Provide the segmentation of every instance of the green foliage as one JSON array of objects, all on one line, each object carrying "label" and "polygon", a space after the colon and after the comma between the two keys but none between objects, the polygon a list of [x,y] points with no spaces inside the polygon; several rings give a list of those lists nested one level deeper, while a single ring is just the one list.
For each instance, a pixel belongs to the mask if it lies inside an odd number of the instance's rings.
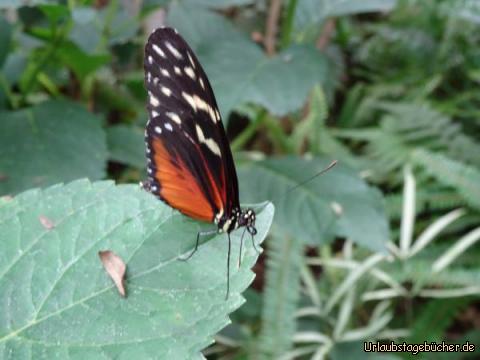
[{"label": "green foliage", "polygon": [[475,154],[480,153],[480,146],[462,131],[460,126],[425,104],[405,103],[380,105],[382,109],[386,110],[387,114],[382,117],[379,129],[371,132],[367,138],[369,142],[366,151],[369,162],[375,175],[384,176],[393,173],[411,160],[412,153],[415,149],[422,148],[434,151],[441,151],[451,156],[457,160],[480,165],[480,158]]},{"label": "green foliage", "polygon": [[168,19],[189,41],[197,52],[215,90],[218,103],[223,115],[227,115],[237,107],[245,103],[252,103],[261,105],[276,115],[284,115],[300,108],[304,103],[309,92],[314,85],[325,81],[325,75],[329,67],[327,59],[312,46],[294,45],[283,51],[272,58],[267,57],[255,44],[249,41],[230,24],[219,16],[203,10],[175,4],[172,8]]},{"label": "green foliage", "polygon": [[[192,251],[199,225],[158,202],[154,197],[132,185],[114,186],[113,182],[99,182],[77,181],[64,186],[57,185],[43,191],[30,190],[2,203],[0,207],[0,233],[8,242],[3,244],[0,259],[0,304],[9,311],[0,314],[0,346],[7,359],[21,359],[30,356],[39,359],[49,359],[56,355],[65,358],[96,358],[99,352],[109,357],[130,357],[133,353],[136,359],[161,358],[191,358],[199,356],[199,351],[210,342],[216,331],[228,323],[227,315],[243,303],[240,294],[254,278],[250,270],[258,255],[251,245],[246,244],[241,269],[232,263],[230,277],[230,298],[225,301],[227,243],[224,235],[218,235],[200,246],[198,252],[187,262],[177,260]],[[97,253],[107,249],[115,252],[127,263],[127,299],[121,298],[100,264]],[[273,206],[267,204],[257,207],[257,243],[265,238],[273,216]],[[233,254],[237,254],[241,231],[232,233]],[[54,228],[43,227],[39,217],[49,218]]]},{"label": "green foliage", "polygon": [[268,260],[266,277],[267,285],[264,291],[264,295],[265,301],[263,305],[262,322],[262,327],[260,335],[260,342],[258,345],[258,350],[262,355],[266,359],[278,358],[290,349],[292,344],[292,338],[296,330],[295,313],[299,296],[300,282],[300,267],[302,259],[302,247],[300,243],[292,238],[287,236],[278,236],[276,240],[269,243],[271,255]]},{"label": "green foliage", "polygon": [[320,245],[331,241],[334,235],[348,238],[368,248],[378,251],[384,251],[386,242],[389,237],[389,227],[385,216],[383,200],[378,192],[369,186],[356,175],[354,171],[343,165],[338,165],[329,172],[305,184],[301,183],[307,178],[317,173],[326,167],[330,163],[322,159],[314,159],[308,160],[296,157],[280,157],[242,165],[239,169],[239,174],[242,192],[242,198],[250,202],[255,199],[272,199],[277,206],[277,216],[275,224],[281,232],[302,240],[307,244]]},{"label": "green foliage", "polygon": [[419,317],[415,319],[411,334],[407,340],[411,343],[421,343],[425,341],[430,342],[441,342],[444,333],[454,320],[455,316],[470,303],[473,299],[464,297],[464,298],[444,300],[446,299],[433,300],[425,305],[421,312]]},{"label": "green foliage", "polygon": [[424,166],[428,173],[432,174],[440,182],[446,185],[454,187],[469,205],[478,210],[480,210],[480,171],[474,167],[465,165],[459,162],[454,161],[443,155],[431,153],[421,150],[415,152],[414,159],[415,162]]},{"label": "green foliage", "polygon": [[[409,342],[444,341],[449,343],[478,342],[478,332],[468,330],[478,322],[480,214],[480,90],[480,6],[471,0],[298,0],[279,1],[225,0],[147,0],[140,2],[92,1],[13,1],[0,5],[0,195],[11,195],[0,199],[0,353],[9,358],[133,358],[254,359],[258,357],[292,359],[395,359],[405,356],[364,353],[363,341]],[[245,293],[248,303],[232,316],[233,323],[224,329],[230,313],[242,303],[241,293],[254,278],[249,270],[258,257],[245,237],[246,257],[240,269],[236,266],[240,232],[233,235],[231,298],[225,303],[226,242],[224,235],[202,240],[199,252],[186,263],[175,260],[192,249],[197,231],[204,228],[133,186],[115,186],[110,182],[89,182],[99,179],[136,183],[145,179],[144,128],[146,121],[143,58],[144,41],[152,29],[164,25],[176,27],[194,49],[210,79],[236,160],[242,202],[273,201],[277,210],[265,253],[253,269],[258,276],[254,288]],[[109,247],[127,260],[127,298],[121,300],[98,260],[97,251]],[[271,205],[258,206],[259,243],[264,238],[274,212]],[[339,164],[322,176],[314,177],[332,158]],[[467,353],[436,354],[438,358],[460,359]],[[62,182],[68,185],[16,194],[30,188],[44,188]],[[52,220],[55,227],[49,230],[44,218]],[[425,352],[414,357],[429,360]]]},{"label": "green foliage", "polygon": [[107,134],[107,140],[109,151],[109,158],[114,161],[141,169],[145,168],[144,130],[136,126],[117,125],[109,127]]},{"label": "green foliage", "polygon": [[299,2],[296,13],[295,20],[295,24],[298,29],[309,29],[307,28],[317,26],[330,17],[334,17],[381,11],[387,11],[392,9],[396,5],[396,0],[366,0],[361,2],[353,0],[343,0],[339,1],[333,0],[305,0]]},{"label": "green foliage", "polygon": [[101,127],[100,119],[89,112],[83,107],[71,102],[63,101],[51,101],[26,109],[1,113],[0,132],[0,142],[2,149],[0,159],[0,172],[4,178],[0,183],[0,194],[14,194],[31,187],[46,186],[62,181],[70,181],[77,178],[86,177],[93,179],[100,179],[104,177],[107,154],[105,135]]}]

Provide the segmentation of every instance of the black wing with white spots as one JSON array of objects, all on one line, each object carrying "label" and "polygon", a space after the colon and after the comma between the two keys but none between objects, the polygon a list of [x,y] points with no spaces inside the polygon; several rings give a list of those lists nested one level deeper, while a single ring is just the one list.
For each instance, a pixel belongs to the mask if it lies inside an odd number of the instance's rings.
[{"label": "black wing with white spots", "polygon": [[147,107],[149,118],[146,130],[146,135],[149,181],[145,184],[151,192],[159,196],[170,205],[190,216],[201,220],[217,222],[230,218],[233,211],[239,209],[238,186],[237,177],[231,152],[213,92],[207,77],[193,51],[179,34],[171,28],[160,28],[151,33],[145,48],[145,83],[148,93]]}]

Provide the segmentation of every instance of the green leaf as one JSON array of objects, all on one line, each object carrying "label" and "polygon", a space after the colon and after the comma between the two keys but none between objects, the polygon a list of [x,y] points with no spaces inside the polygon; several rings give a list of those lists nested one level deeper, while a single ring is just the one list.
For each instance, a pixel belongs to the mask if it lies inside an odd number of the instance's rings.
[{"label": "green leaf", "polygon": [[211,46],[200,55],[210,79],[222,112],[227,114],[241,104],[250,102],[261,105],[275,115],[282,116],[299,109],[305,102],[309,92],[314,85],[323,82],[327,68],[327,61],[321,53],[311,46],[294,46],[280,53],[272,58],[268,58],[255,46],[228,42]]},{"label": "green leaf", "polygon": [[383,11],[390,11],[395,7],[397,0],[364,0],[360,1],[356,0],[303,0],[298,2],[294,20],[295,28],[300,29],[317,25],[330,17],[347,16],[363,13]]},{"label": "green leaf", "polygon": [[301,239],[308,244],[318,245],[328,242],[334,234],[338,236],[347,237],[361,245],[376,251],[384,251],[386,242],[389,238],[389,228],[384,208],[384,202],[379,191],[369,186],[350,169],[343,164],[338,165],[325,174],[314,179],[290,192],[288,191],[329,165],[329,161],[319,158],[309,160],[292,156],[280,157],[241,165],[239,169],[240,187],[242,199],[252,202],[268,199],[277,206],[275,226],[282,232]]},{"label": "green leaf", "polygon": [[202,6],[206,7],[219,9],[237,6],[243,6],[251,4],[255,1],[253,0],[183,0],[183,3],[187,4],[189,6]]},{"label": "green leaf", "polygon": [[67,6],[58,4],[52,5],[54,4],[40,4],[37,8],[48,18],[51,23],[55,23],[67,18],[70,16],[69,8]]},{"label": "green leaf", "polygon": [[[201,53],[202,47],[209,44],[210,40],[217,43],[224,42],[233,42],[237,45],[242,47],[251,43],[246,35],[237,30],[232,24],[223,17],[206,9],[196,6],[190,6],[186,4],[178,2],[173,2],[169,9],[167,20],[168,24],[176,28],[180,33],[188,42],[191,47]],[[257,52],[261,55],[261,50]]]},{"label": "green leaf", "polygon": [[139,127],[120,125],[112,126],[107,129],[107,139],[110,159],[118,162],[136,167],[140,169],[144,169],[146,165],[144,135],[144,131]]},{"label": "green leaf", "polygon": [[[115,186],[112,182],[91,183],[83,179],[64,186],[58,185],[43,191],[30,190],[0,204],[0,232],[2,236],[2,249],[0,255],[0,351],[10,359],[102,359],[106,358],[127,359],[182,359],[201,358],[199,351],[212,342],[212,336],[229,322],[227,315],[242,304],[241,292],[250,284],[254,276],[250,270],[258,255],[249,242],[245,243],[243,263],[240,269],[231,261],[230,298],[225,301],[227,241],[224,234],[219,234],[202,244],[192,258],[185,262],[177,260],[193,249],[197,231],[208,226],[194,221],[176,212],[151,195],[132,185]],[[104,271],[97,254],[101,250],[112,250],[127,263],[126,287],[127,298],[120,297],[113,283]],[[261,242],[265,238],[273,216],[273,205],[268,204],[258,207],[256,242]],[[232,233],[232,260],[238,253],[241,230]],[[49,229],[42,226],[39,217],[46,217],[55,226]]]},{"label": "green leaf", "polygon": [[44,187],[58,182],[87,177],[91,179],[102,179],[105,175],[105,168],[107,156],[105,134],[101,127],[100,119],[77,104],[64,101],[50,101],[28,109],[12,112],[6,112],[0,113],[0,173],[4,178],[0,182],[0,194],[13,194],[31,187]]},{"label": "green leaf", "polygon": [[101,31],[102,31],[98,13],[95,8],[85,7],[77,7],[72,10],[72,18],[73,22],[72,27],[67,37],[85,53],[92,54],[98,51],[101,44],[102,36]]},{"label": "green leaf", "polygon": [[269,110],[272,114],[280,116],[285,115],[302,107],[306,100],[310,91],[315,85],[324,83],[328,66],[326,58],[314,46],[304,46],[294,45],[271,59],[265,60],[261,63],[257,64],[251,76],[252,87],[246,92],[244,102],[253,102],[262,105]]},{"label": "green leaf", "polygon": [[169,15],[169,23],[174,24],[195,50],[211,81],[221,111],[225,118],[235,107],[249,102],[262,105],[273,114],[280,116],[299,109],[305,102],[309,92],[314,85],[325,81],[328,63],[324,55],[312,46],[293,46],[283,51],[273,58],[267,57],[258,46],[237,30],[223,18],[208,11],[196,8],[192,9],[183,8],[179,5],[171,8]]},{"label": "green leaf", "polygon": [[99,68],[106,64],[110,61],[110,54],[95,55],[91,55],[84,52],[78,47],[72,43],[65,42],[57,50],[57,55],[65,65],[72,69],[73,72],[81,79],[82,79]]},{"label": "green leaf", "polygon": [[[104,8],[101,16],[107,27],[106,31],[108,34],[108,42],[110,45],[121,44],[126,42],[134,38],[139,29],[140,20],[135,16],[133,11],[129,8],[128,3],[123,4],[117,9],[114,8],[118,5],[114,3],[110,3],[109,7]],[[113,14],[112,13],[112,9],[116,9]]]}]

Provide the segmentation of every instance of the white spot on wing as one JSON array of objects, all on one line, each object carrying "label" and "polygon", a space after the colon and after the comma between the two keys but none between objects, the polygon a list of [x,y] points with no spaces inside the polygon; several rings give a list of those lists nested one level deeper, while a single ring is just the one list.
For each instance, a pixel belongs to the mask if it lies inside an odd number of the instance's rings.
[{"label": "white spot on wing", "polygon": [[162,86],[161,89],[162,93],[166,95],[168,98],[171,94],[171,90],[169,88]]},{"label": "white spot on wing", "polygon": [[217,121],[220,121],[220,115],[218,111],[219,110],[215,110],[215,114]]},{"label": "white spot on wing", "polygon": [[153,57],[152,56],[148,56],[148,60],[149,64],[153,64]]},{"label": "white spot on wing", "polygon": [[155,107],[159,106],[160,104],[159,100],[155,96],[150,93],[150,104]]},{"label": "white spot on wing", "polygon": [[190,105],[194,110],[194,111],[201,110],[205,111],[210,116],[211,120],[215,123],[217,120],[214,109],[205,101],[198,96],[196,95],[189,95],[188,93],[182,92],[182,95],[184,98]]},{"label": "white spot on wing", "polygon": [[206,90],[205,89],[204,83],[202,78],[200,76],[199,81],[202,88],[202,89]]},{"label": "white spot on wing", "polygon": [[213,139],[209,138],[205,138],[205,136],[200,126],[197,123],[196,127],[196,131],[199,142],[204,144],[215,154],[221,157],[221,153],[220,149],[218,145]]},{"label": "white spot on wing", "polygon": [[151,74],[149,71],[147,74],[147,81],[150,82],[151,82]]},{"label": "white spot on wing", "polygon": [[188,94],[184,92],[182,92],[182,95],[184,98],[194,110],[195,112],[196,110],[196,105],[194,100],[193,97]]},{"label": "white spot on wing", "polygon": [[154,129],[156,133],[161,134],[162,133],[162,129],[158,126],[157,125]]},{"label": "white spot on wing", "polygon": [[176,113],[172,112],[167,112],[166,115],[167,116],[173,121],[177,123],[177,124],[181,124],[181,119]]},{"label": "white spot on wing", "polygon": [[181,59],[183,58],[181,54],[170,42],[166,41],[165,44],[167,48],[177,59]]},{"label": "white spot on wing", "polygon": [[161,48],[157,45],[156,44],[152,44],[152,47],[155,52],[159,55],[164,58],[166,58],[165,54]]},{"label": "white spot on wing", "polygon": [[170,131],[173,131],[173,129],[172,125],[168,122],[167,121],[164,125],[165,128]]},{"label": "white spot on wing", "polygon": [[165,69],[161,69],[161,72],[163,76],[168,77],[171,75],[169,73],[168,70]]},{"label": "white spot on wing", "polygon": [[155,77],[154,76],[153,81],[154,85],[157,85],[159,81],[159,78]]},{"label": "white spot on wing", "polygon": [[181,71],[179,67],[175,66],[174,65],[174,70],[175,74],[180,75],[181,75]]},{"label": "white spot on wing", "polygon": [[151,112],[152,118],[154,118],[158,116],[159,114],[159,113],[153,110]]},{"label": "white spot on wing", "polygon": [[190,67],[185,67],[184,70],[187,75],[191,78],[195,80],[195,74],[194,70]]}]

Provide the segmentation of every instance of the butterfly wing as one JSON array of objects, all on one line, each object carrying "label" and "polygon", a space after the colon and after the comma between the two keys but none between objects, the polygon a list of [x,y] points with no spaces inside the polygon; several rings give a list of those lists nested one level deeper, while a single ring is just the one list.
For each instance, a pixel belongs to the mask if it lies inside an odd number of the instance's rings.
[{"label": "butterfly wing", "polygon": [[147,107],[149,119],[146,129],[146,138],[149,180],[147,185],[151,191],[173,207],[194,218],[206,221],[214,221],[223,215],[229,216],[234,208],[239,206],[237,177],[231,152],[212,89],[206,75],[194,53],[182,37],[169,27],[155,30],[150,36],[145,49],[145,82],[148,93]]}]

